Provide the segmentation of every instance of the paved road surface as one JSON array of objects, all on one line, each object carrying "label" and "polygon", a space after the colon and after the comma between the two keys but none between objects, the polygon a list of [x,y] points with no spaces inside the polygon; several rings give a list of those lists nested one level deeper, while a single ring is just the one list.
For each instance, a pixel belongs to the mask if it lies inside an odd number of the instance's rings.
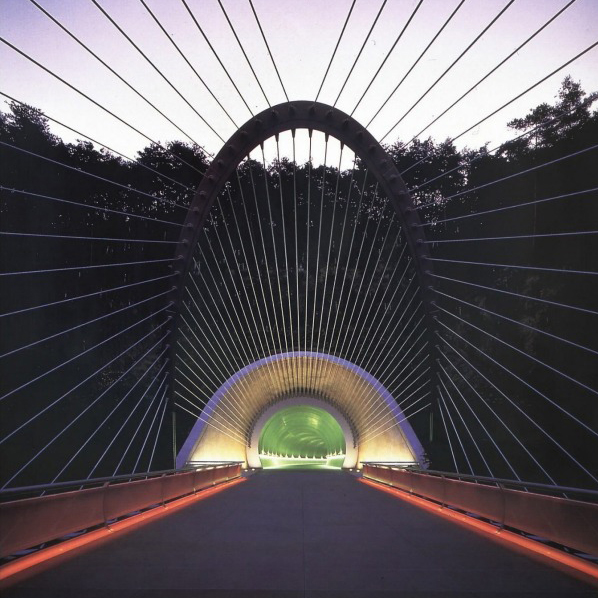
[{"label": "paved road surface", "polygon": [[269,471],[253,475],[245,482],[129,532],[62,563],[2,593],[3,598],[156,598],[160,597],[187,598],[375,598],[506,598],[557,598],[598,596],[598,590],[493,542],[469,530],[359,482],[351,474],[332,471]]}]

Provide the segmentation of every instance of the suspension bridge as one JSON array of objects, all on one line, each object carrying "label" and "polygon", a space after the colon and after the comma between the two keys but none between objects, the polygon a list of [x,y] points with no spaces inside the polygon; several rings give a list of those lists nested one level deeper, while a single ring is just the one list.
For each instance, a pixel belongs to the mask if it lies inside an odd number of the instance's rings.
[{"label": "suspension bridge", "polygon": [[[303,11],[266,2],[109,3],[95,0],[67,9],[31,0],[8,9],[1,50],[21,77],[8,77],[0,132],[2,221],[1,368],[0,585],[7,596],[464,596],[593,596],[598,585],[597,234],[598,93],[585,93],[568,73],[597,63],[597,42],[578,24],[596,8],[583,0],[547,3],[541,10],[513,0],[474,6],[472,1],[337,2],[328,21],[322,6],[307,4],[303,31],[327,40],[325,56],[291,40]],[[508,123],[517,134],[476,150],[468,149],[484,126],[528,111],[533,93],[559,87],[558,99]],[[19,82],[28,78],[60,99],[54,112]],[[421,139],[450,116],[461,112],[443,143]],[[553,39],[573,27],[585,45],[554,47]],[[23,23],[47,33],[36,48]],[[118,54],[97,41],[109,32]],[[516,64],[529,54],[533,69]]]}]

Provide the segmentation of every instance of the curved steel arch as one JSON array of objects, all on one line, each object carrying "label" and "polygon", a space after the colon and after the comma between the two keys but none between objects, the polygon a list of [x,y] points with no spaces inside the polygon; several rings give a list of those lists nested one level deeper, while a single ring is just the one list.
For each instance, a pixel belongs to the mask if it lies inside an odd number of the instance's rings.
[{"label": "curved steel arch", "polygon": [[[316,130],[332,136],[350,148],[363,162],[387,195],[396,211],[411,253],[427,318],[427,328],[434,346],[436,339],[432,334],[434,327],[434,310],[431,288],[431,262],[424,263],[429,256],[424,230],[407,188],[392,160],[377,140],[366,129],[350,116],[338,109],[322,103],[307,101],[295,101],[277,105],[265,110],[252,118],[236,131],[214,158],[199,186],[188,211],[175,253],[175,270],[173,277],[172,301],[174,314],[173,321],[173,334],[177,331],[185,278],[191,266],[193,253],[210,209],[231,175],[250,152],[267,139],[289,130],[294,133],[296,129]],[[175,350],[175,334],[171,338],[171,349]],[[171,366],[174,377],[174,352],[171,357]]]}]

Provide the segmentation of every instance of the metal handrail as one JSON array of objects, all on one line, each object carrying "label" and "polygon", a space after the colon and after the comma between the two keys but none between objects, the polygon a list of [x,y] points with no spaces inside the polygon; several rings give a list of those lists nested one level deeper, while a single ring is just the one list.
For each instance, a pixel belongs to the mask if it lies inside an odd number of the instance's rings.
[{"label": "metal handrail", "polygon": [[184,468],[189,469],[189,468],[194,469],[203,465],[207,467],[212,467],[215,465],[237,465],[240,463],[245,463],[245,461],[187,461]]},{"label": "metal handrail", "polygon": [[200,469],[238,464],[243,463],[242,461],[197,461],[189,464],[183,468],[164,470],[114,476],[60,482],[38,485],[16,487],[0,490],[0,501],[6,497],[11,497],[15,495],[22,494],[45,493],[49,491],[66,489],[74,487],[82,487],[91,486],[145,479],[188,472]]},{"label": "metal handrail", "polygon": [[421,464],[417,461],[361,461],[362,464],[367,465],[373,465],[396,466],[411,466],[415,465],[419,466]]},{"label": "metal handrail", "polygon": [[[236,461],[229,463],[210,464],[181,470],[177,469],[135,475],[135,479],[127,482],[122,479],[128,476],[116,476],[112,478],[96,478],[91,481],[97,484],[82,491],[60,492],[39,495],[39,489],[49,485],[35,487],[38,496],[30,497],[14,496],[0,503],[0,520],[2,532],[0,536],[0,557],[4,557],[25,549],[33,548],[57,539],[68,539],[71,534],[94,532],[100,529],[112,531],[121,519],[147,511],[159,512],[178,499],[187,501],[211,495],[213,488],[240,479],[241,463]],[[53,487],[78,484],[77,480],[49,486]],[[12,494],[22,489],[10,489]],[[121,483],[109,484],[110,480]]]},{"label": "metal handrail", "polygon": [[[554,485],[508,479],[457,473],[409,467],[409,471],[413,473],[470,481],[496,484],[499,486],[512,486],[517,488],[542,490],[553,493],[565,494],[570,493],[576,493],[591,496],[598,499],[598,491],[589,489]],[[405,462],[361,462],[364,464],[391,468]],[[395,467],[398,469],[405,469],[405,467]]]}]

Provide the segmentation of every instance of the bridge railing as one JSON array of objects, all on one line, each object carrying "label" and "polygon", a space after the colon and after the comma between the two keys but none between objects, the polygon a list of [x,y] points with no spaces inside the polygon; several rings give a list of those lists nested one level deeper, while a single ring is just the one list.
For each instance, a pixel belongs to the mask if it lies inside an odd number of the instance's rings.
[{"label": "bridge railing", "polygon": [[[397,465],[367,462],[363,464],[363,473],[365,477],[437,502],[441,505],[454,508],[483,517],[502,527],[513,528],[592,555],[598,555],[598,504],[590,501],[598,501],[598,492],[589,490],[483,477],[462,475],[404,467]],[[572,499],[566,496],[574,493],[583,496],[583,500]],[[563,496],[549,496],[546,492],[558,493]]]},{"label": "bridge railing", "polygon": [[43,495],[0,502],[0,558],[32,547],[98,526],[108,526],[117,519],[154,507],[163,506],[174,499],[197,492],[240,476],[242,462],[223,462],[198,465],[182,470],[172,470],[106,478],[100,478],[10,489],[0,492],[0,500],[35,493]]}]

